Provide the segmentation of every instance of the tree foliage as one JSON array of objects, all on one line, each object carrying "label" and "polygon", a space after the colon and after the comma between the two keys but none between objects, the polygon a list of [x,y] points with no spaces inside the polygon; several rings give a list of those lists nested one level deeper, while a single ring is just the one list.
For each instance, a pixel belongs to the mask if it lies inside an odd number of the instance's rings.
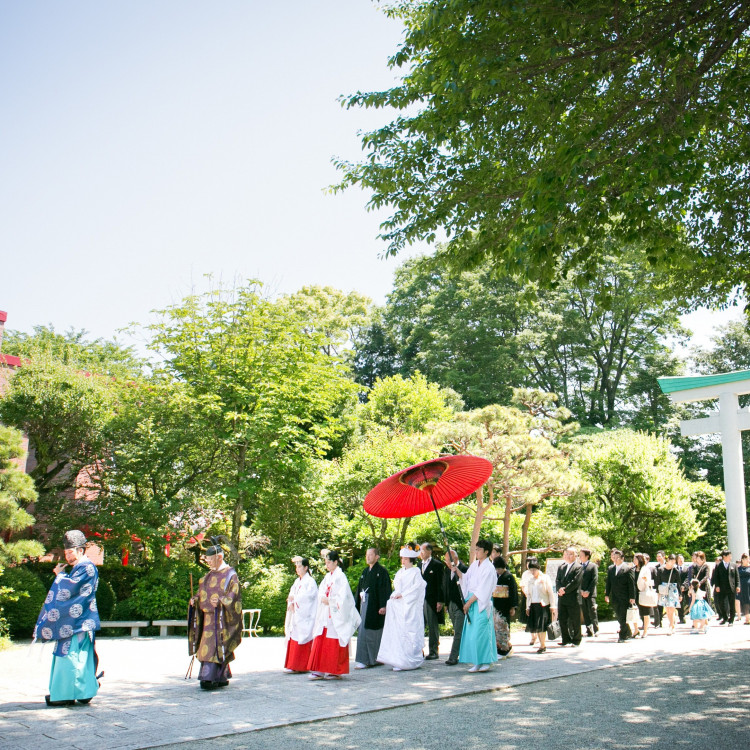
[{"label": "tree foliage", "polygon": [[618,547],[629,553],[644,551],[652,555],[660,548],[676,552],[688,552],[687,545],[697,539],[701,531],[696,512],[691,503],[694,493],[705,494],[706,489],[686,480],[667,439],[629,430],[617,430],[575,438],[575,468],[591,486],[591,491],[574,497],[557,499],[553,504],[553,511],[563,522],[585,528],[602,538],[608,547]]},{"label": "tree foliage", "polygon": [[113,413],[114,401],[111,377],[83,373],[78,367],[41,355],[35,357],[18,370],[11,380],[7,392],[0,401],[0,419],[28,434],[36,463],[29,473],[39,494],[40,510],[44,511],[47,505],[52,512],[59,508],[60,499],[66,491],[75,491],[78,473],[82,468],[95,464],[106,452],[104,428]]},{"label": "tree foliage", "polygon": [[90,340],[87,331],[70,329],[64,333],[57,333],[53,326],[34,326],[32,334],[9,330],[3,336],[3,353],[19,356],[30,361],[40,359],[58,362],[76,368],[82,372],[115,377],[125,377],[136,376],[142,372],[143,362],[135,355],[133,348],[122,344],[115,339],[111,340],[98,339]]},{"label": "tree foliage", "polygon": [[568,454],[555,443],[578,428],[570,419],[570,412],[563,407],[557,407],[555,394],[519,389],[513,395],[517,406],[509,407],[495,405],[457,414],[449,421],[431,425],[428,443],[438,446],[438,452],[473,454],[488,459],[493,464],[493,473],[484,487],[472,498],[462,502],[454,511],[461,512],[461,506],[467,508],[473,520],[471,548],[480,536],[482,524],[494,516],[503,523],[503,553],[508,556],[512,513],[521,512],[525,515],[521,541],[523,557],[528,549],[528,528],[534,508],[549,498],[574,495],[582,490],[583,484],[572,470]]},{"label": "tree foliage", "polygon": [[742,0],[692,0],[688,2],[586,0],[575,3],[543,0],[515,3],[502,0],[398,0],[386,10],[405,24],[405,38],[389,65],[403,71],[399,83],[387,91],[357,93],[344,99],[346,106],[394,108],[398,113],[392,123],[362,136],[366,157],[359,163],[336,161],[344,176],[339,188],[357,184],[372,191],[370,207],[391,206],[391,215],[380,227],[392,254],[418,239],[432,241],[444,229],[450,240],[443,253],[445,260],[461,270],[490,260],[503,272],[549,283],[572,267],[595,274],[602,240],[612,230],[626,242],[644,239],[651,262],[686,274],[684,292],[723,301],[736,286],[745,286],[744,258],[750,237],[747,96],[750,86],[748,59],[750,6]]},{"label": "tree foliage", "polygon": [[13,536],[34,524],[34,519],[24,508],[35,501],[37,496],[31,478],[21,470],[17,462],[23,458],[22,436],[18,431],[0,424],[0,641],[6,636],[7,626],[5,617],[8,605],[12,609],[20,599],[28,599],[28,592],[14,584],[13,576],[3,576],[4,567],[11,563],[17,563],[26,557],[43,555],[44,547],[37,541]]},{"label": "tree foliage", "polygon": [[202,405],[194,425],[219,446],[224,458],[219,491],[231,512],[232,542],[238,546],[242,523],[252,524],[262,498],[271,498],[280,485],[289,491],[302,481],[312,460],[325,454],[341,428],[336,412],[345,393],[353,395],[356,388],[339,360],[325,353],[328,341],[320,327],[307,325],[307,317],[285,301],[273,302],[262,295],[260,283],[254,282],[233,290],[214,289],[201,295],[190,295],[179,303],[160,312],[161,321],[148,327],[152,348],[162,358],[161,373],[183,383],[192,397]]},{"label": "tree foliage", "polygon": [[583,272],[573,272],[553,290],[540,290],[536,284],[521,285],[504,278],[497,279],[489,262],[473,272],[451,273],[429,256],[408,260],[399,269],[385,307],[356,343],[355,372],[364,383],[387,368],[407,376],[420,369],[428,379],[456,390],[471,408],[511,403],[513,388],[531,386],[555,394],[582,424],[617,425],[651,420],[656,428],[673,414],[655,379],[662,364],[678,367],[666,341],[686,334],[678,319],[681,305],[673,301],[672,281],[649,268],[641,245],[623,246],[610,237],[599,277],[588,281]]}]

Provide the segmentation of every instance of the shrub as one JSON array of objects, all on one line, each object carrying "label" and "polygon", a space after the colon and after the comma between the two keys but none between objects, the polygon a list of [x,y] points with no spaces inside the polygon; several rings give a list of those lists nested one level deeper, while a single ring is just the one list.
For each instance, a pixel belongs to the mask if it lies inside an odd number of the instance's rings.
[{"label": "shrub", "polygon": [[115,593],[113,588],[109,582],[100,578],[98,589],[96,593],[96,598],[99,615],[101,620],[111,620],[116,602]]},{"label": "shrub", "polygon": [[287,603],[286,599],[294,580],[294,575],[283,565],[267,565],[261,558],[254,558],[240,564],[237,571],[242,585],[243,608],[254,608],[262,610],[260,623],[265,633],[270,627],[283,628],[286,614]]},{"label": "shrub", "polygon": [[206,572],[201,569],[175,565],[153,567],[135,582],[132,591],[132,595],[128,600],[133,610],[133,616],[149,620],[185,618],[190,594],[190,573],[192,569],[196,587],[198,578]]},{"label": "shrub", "polygon": [[19,596],[16,600],[5,600],[3,604],[3,615],[7,621],[10,635],[16,638],[30,638],[46,596],[47,589],[36,574],[20,566],[6,569],[0,579],[0,586],[12,588],[14,592],[13,596]]}]

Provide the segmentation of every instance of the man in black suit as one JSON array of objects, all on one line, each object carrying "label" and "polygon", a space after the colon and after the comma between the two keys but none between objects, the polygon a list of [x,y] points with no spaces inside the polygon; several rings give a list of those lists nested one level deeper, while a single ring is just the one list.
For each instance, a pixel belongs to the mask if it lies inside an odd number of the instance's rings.
[{"label": "man in black suit", "polygon": [[556,579],[556,587],[558,598],[558,617],[561,629],[561,647],[571,645],[576,647],[580,645],[581,639],[581,616],[579,600],[579,594],[582,575],[582,567],[577,558],[575,547],[568,547],[563,554],[564,563],[558,568]]},{"label": "man in black suit", "polygon": [[466,573],[468,567],[458,559],[457,553],[452,550],[445,553],[445,558],[446,565],[444,575],[444,584],[443,599],[453,626],[454,633],[451,651],[445,663],[450,666],[457,665],[463,627],[465,620],[465,615],[463,610],[464,600],[458,575],[450,566],[453,562],[457,563],[458,568],[462,573]]},{"label": "man in black suit", "polygon": [[631,566],[624,561],[623,551],[615,548],[611,552],[612,565],[608,567],[605,591],[605,601],[613,605],[619,625],[619,635],[618,642],[624,642],[633,636],[627,623],[627,610],[629,606],[635,604],[635,580]]},{"label": "man in black suit", "polygon": [[677,554],[677,559],[675,568],[679,571],[680,579],[680,583],[678,587],[681,595],[680,605],[677,609],[680,624],[685,624],[686,615],[689,609],[689,595],[685,596],[683,592],[689,583],[686,584],[688,565],[686,565],[684,556],[681,554]]},{"label": "man in black suit", "polygon": [[732,555],[728,549],[724,549],[721,554],[721,561],[716,563],[711,579],[714,590],[714,599],[718,613],[721,617],[719,624],[733,625],[736,611],[736,596],[740,591],[739,573],[736,565],[732,560]]},{"label": "man in black suit", "polygon": [[582,569],[582,575],[579,596],[583,618],[588,637],[598,637],[599,626],[596,600],[598,579],[598,566],[591,561],[591,551],[583,547],[578,554]]},{"label": "man in black suit", "polygon": [[432,558],[432,545],[428,543],[423,543],[420,548],[421,565],[420,565],[422,576],[426,582],[424,609],[424,617],[428,632],[429,654],[424,658],[428,660],[438,660],[439,638],[439,625],[444,622],[443,599],[444,566],[440,561]]}]

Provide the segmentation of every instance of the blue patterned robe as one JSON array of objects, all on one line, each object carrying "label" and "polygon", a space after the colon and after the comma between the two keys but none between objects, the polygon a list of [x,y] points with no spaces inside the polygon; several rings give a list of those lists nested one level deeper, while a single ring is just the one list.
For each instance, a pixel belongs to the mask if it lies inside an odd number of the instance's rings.
[{"label": "blue patterned robe", "polygon": [[94,647],[94,632],[101,628],[95,595],[98,585],[98,572],[94,564],[84,556],[75,565],[69,574],[63,573],[58,574],[47,595],[35,627],[34,640],[55,641],[54,655],[50,680],[51,700],[87,699],[96,694],[98,685],[95,678],[96,658]]}]

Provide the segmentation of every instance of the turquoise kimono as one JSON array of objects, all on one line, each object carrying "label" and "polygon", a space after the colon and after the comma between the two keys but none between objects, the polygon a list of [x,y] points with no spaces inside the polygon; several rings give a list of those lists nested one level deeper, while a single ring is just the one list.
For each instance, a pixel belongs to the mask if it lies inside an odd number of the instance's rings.
[{"label": "turquoise kimono", "polygon": [[58,574],[47,595],[34,630],[34,640],[55,641],[50,679],[50,700],[55,702],[69,700],[87,701],[96,695],[98,688],[96,676],[97,657],[95,649],[95,631],[101,628],[95,595],[98,585],[98,573],[93,563],[84,556],[78,561],[69,574],[63,573]]}]

